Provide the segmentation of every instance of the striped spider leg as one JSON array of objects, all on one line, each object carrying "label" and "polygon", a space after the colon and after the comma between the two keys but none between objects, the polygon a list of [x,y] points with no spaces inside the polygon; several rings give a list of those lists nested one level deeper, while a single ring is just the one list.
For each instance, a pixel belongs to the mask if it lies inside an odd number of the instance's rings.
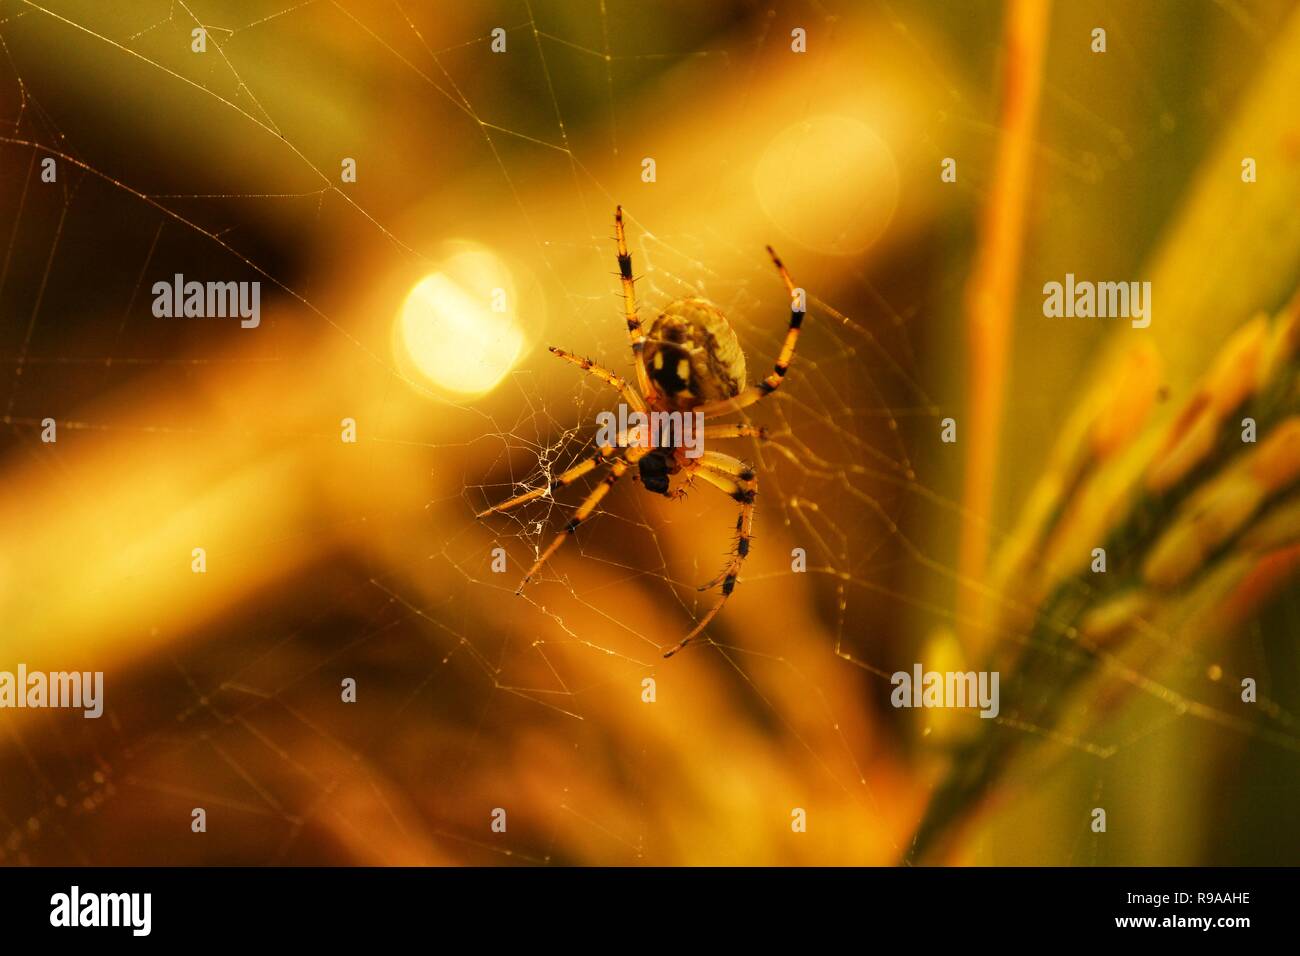
[{"label": "striped spider leg", "polygon": [[620,205],[616,207],[615,226],[617,260],[624,303],[625,319],[632,351],[638,386],[642,396],[649,400],[655,391],[643,358],[647,338],[638,316],[631,256],[627,246],[622,209]]},{"label": "striped spider leg", "polygon": [[[671,657],[695,639],[719,613],[734,589],[743,563],[750,550],[754,504],[759,483],[752,467],[743,461],[730,455],[706,451],[699,460],[686,466],[696,476],[717,488],[739,503],[740,509],[735,526],[736,541],[727,564],[719,575],[698,589],[705,592],[721,584],[721,596],[685,637],[663,654],[665,658]],[[752,426],[730,426],[747,432]],[[753,434],[757,435],[762,429],[754,429]]]},{"label": "striped spider leg", "polygon": [[746,389],[733,397],[700,405],[695,410],[704,414],[706,418],[723,416],[747,407],[775,392],[781,385],[793,360],[805,312],[805,305],[785,266],[770,245],[767,250],[787,288],[791,298],[791,311],[786,336],[772,372],[762,381]]},{"label": "striped spider leg", "polygon": [[[500,503],[477,514],[478,518],[512,509],[527,502],[546,496],[570,484],[604,464],[609,470],[603,480],[584,500],[563,530],[542,553],[520,582],[515,594],[520,594],[535,574],[590,515],[620,477],[646,453],[644,449],[621,447],[626,436],[619,435],[620,447],[600,445],[596,453],[552,479],[548,484]],[[628,383],[600,365],[562,349],[551,346],[551,353],[576,365],[617,390],[635,410],[646,411],[644,402]]]},{"label": "striped spider leg", "polygon": [[613,458],[604,479],[587,495],[571,518],[543,552],[538,557],[518,586],[515,594],[522,594],[525,587],[533,577],[583,522],[587,520],[620,477],[634,464],[647,453],[647,449],[637,446],[625,448],[625,454]]}]

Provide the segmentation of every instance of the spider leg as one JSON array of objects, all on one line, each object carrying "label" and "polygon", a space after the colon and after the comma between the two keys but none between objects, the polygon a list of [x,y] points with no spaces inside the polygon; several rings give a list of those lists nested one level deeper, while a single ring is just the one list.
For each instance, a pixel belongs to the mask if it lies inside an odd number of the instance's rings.
[{"label": "spider leg", "polygon": [[[735,498],[738,492],[748,488],[757,493],[757,483],[752,466],[736,457],[722,453],[706,451],[698,461],[702,472],[697,473],[707,481]],[[699,591],[707,591],[723,582],[731,568],[729,563],[717,576],[698,588]],[[712,478],[704,472],[714,473]],[[751,426],[734,426],[738,428],[746,428]],[[744,547],[747,555],[748,543]],[[740,530],[739,523],[736,530]]]},{"label": "spider leg", "polygon": [[703,431],[703,438],[708,439],[729,439],[749,437],[754,437],[764,442],[769,436],[766,427],[743,424],[720,424],[716,425],[706,425]]},{"label": "spider leg", "polygon": [[601,463],[617,453],[617,449],[611,446],[600,446],[597,453],[555,477],[546,485],[502,502],[476,514],[476,518],[483,518],[490,514],[507,511],[527,502],[543,497],[556,490],[564,487],[591,471]]},{"label": "spider leg", "polygon": [[612,487],[631,465],[645,455],[645,449],[634,447],[629,449],[625,457],[614,458],[604,479],[588,495],[579,506],[574,515],[547,548],[542,552],[519,584],[515,594],[520,594],[533,577],[569,537],[573,535],[581,524],[587,520]]},{"label": "spider leg", "polygon": [[719,452],[705,451],[697,460],[698,464],[710,470],[728,476],[750,480],[753,476],[753,467],[735,456]]},{"label": "spider leg", "polygon": [[791,314],[785,339],[772,372],[761,382],[748,388],[731,398],[706,403],[697,407],[695,411],[702,412],[707,418],[728,414],[753,404],[778,390],[792,362],[805,312],[792,280],[786,268],[770,245],[767,249],[783,280],[791,297]]},{"label": "spider leg", "polygon": [[621,206],[616,206],[615,222],[617,258],[624,302],[625,316],[637,379],[637,385],[642,395],[648,399],[653,390],[645,364],[642,359],[646,340],[637,312],[631,256],[628,250]]},{"label": "spider leg", "polygon": [[700,634],[720,611],[733,591],[744,560],[750,549],[754,501],[757,494],[757,478],[747,464],[738,459],[718,453],[706,453],[706,461],[695,466],[695,475],[725,492],[741,505],[736,524],[737,540],[727,565],[720,575],[701,590],[709,589],[721,582],[721,597],[686,636],[662,655],[668,659],[686,646]]},{"label": "spider leg", "polygon": [[574,364],[608,384],[620,392],[626,403],[634,410],[643,412],[647,410],[644,400],[625,380],[618,377],[612,372],[586,358],[582,358],[566,350],[552,346],[548,350],[553,354]]},{"label": "spider leg", "polygon": [[682,485],[666,494],[665,497],[673,501],[679,501],[686,498],[691,491],[696,473],[692,472],[686,474],[685,480]]}]

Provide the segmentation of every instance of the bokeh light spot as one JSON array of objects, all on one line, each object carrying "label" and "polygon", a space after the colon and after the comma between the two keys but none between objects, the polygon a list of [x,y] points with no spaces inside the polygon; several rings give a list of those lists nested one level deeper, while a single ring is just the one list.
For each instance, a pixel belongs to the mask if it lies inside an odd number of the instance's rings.
[{"label": "bokeh light spot", "polygon": [[760,205],[777,228],[808,249],[831,255],[848,255],[862,252],[878,239],[892,220],[898,202],[899,177],[896,159],[886,142],[864,123],[848,117],[823,116],[796,123],[778,134],[762,153],[754,172],[754,185]]},{"label": "bokeh light spot", "polygon": [[419,280],[407,295],[399,311],[394,332],[400,358],[439,388],[462,395],[482,395],[494,389],[513,368],[525,351],[526,339],[517,317],[514,283],[499,256],[478,247],[451,256],[438,270]]}]

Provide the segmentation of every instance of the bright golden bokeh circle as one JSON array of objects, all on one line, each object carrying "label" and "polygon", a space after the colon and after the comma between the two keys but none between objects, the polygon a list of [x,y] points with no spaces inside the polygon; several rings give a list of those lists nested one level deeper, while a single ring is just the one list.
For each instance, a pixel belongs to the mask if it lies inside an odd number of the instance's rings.
[{"label": "bright golden bokeh circle", "polygon": [[399,308],[394,329],[394,344],[400,366],[412,369],[437,388],[461,396],[480,396],[493,390],[517,364],[526,350],[526,337],[519,319],[515,283],[501,258],[483,246],[466,246],[442,262],[437,269],[416,282]]},{"label": "bright golden bokeh circle", "polygon": [[765,147],[754,169],[753,182],[759,203],[768,217],[782,233],[808,249],[831,255],[852,255],[867,249],[882,235],[892,219],[899,200],[899,175],[895,155],[882,138],[873,129],[856,119],[840,116],[820,116],[801,121],[783,130]]}]

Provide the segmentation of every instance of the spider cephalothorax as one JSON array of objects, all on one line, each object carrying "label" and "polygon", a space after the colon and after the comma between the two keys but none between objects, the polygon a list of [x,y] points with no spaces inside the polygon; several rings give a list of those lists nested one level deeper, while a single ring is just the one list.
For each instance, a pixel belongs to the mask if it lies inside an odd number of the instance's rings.
[{"label": "spider cephalothorax", "polygon": [[676,456],[672,447],[657,447],[648,451],[638,462],[639,477],[644,487],[650,492],[667,496],[670,494],[670,478],[681,470],[681,466],[676,460]]},{"label": "spider cephalothorax", "polygon": [[[701,421],[742,410],[777,390],[791,364],[803,317],[803,296],[770,246],[768,251],[791,297],[791,311],[786,337],[772,372],[757,384],[745,388],[746,361],[735,332],[719,308],[703,298],[685,298],[669,304],[644,330],[637,314],[631,256],[627,247],[621,206],[615,216],[617,255],[637,388],[605,368],[553,346],[549,351],[575,364],[618,390],[629,408],[642,415],[669,417],[668,427],[648,430],[649,441],[637,442],[622,434],[616,444],[597,439],[597,452],[544,485],[480,512],[479,518],[544,497],[602,466],[608,469],[603,481],[590,492],[561,532],[539,556],[520,584],[520,591],[572,533],[590,517],[611,488],[633,465],[643,486],[652,493],[672,496],[671,479],[680,475],[688,483],[697,478],[727,493],[739,506],[735,546],[724,570],[700,590],[720,587],[720,598],[685,637],[664,653],[669,658],[704,630],[733,592],[750,545],[757,478],[751,466],[734,456],[696,448],[691,454],[680,443],[687,430],[682,414]],[[747,424],[704,425],[701,439],[767,438],[765,429]]]}]

